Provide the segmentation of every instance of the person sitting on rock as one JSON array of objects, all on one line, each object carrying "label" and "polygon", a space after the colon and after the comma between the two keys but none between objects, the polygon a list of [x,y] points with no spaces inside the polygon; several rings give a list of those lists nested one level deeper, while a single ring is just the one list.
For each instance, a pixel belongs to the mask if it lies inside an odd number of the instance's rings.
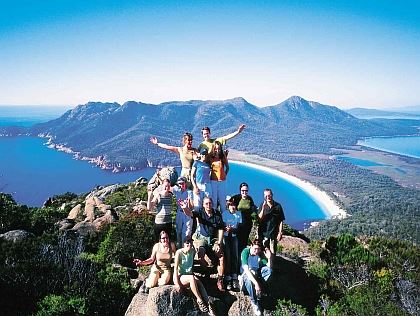
[{"label": "person sitting on rock", "polygon": [[221,214],[217,210],[212,208],[212,201],[210,197],[205,197],[203,200],[203,208],[194,208],[192,212],[186,203],[182,203],[182,207],[184,212],[198,221],[196,232],[193,235],[194,245],[198,252],[198,257],[202,266],[207,267],[207,262],[205,259],[205,254],[211,260],[213,264],[217,264],[218,275],[217,286],[220,291],[225,291],[223,283],[224,269],[224,257],[222,247],[224,227]]},{"label": "person sitting on rock", "polygon": [[178,291],[182,291],[189,287],[194,295],[197,301],[198,306],[201,312],[206,313],[210,315],[215,315],[212,307],[209,303],[209,298],[206,290],[202,283],[193,273],[193,263],[196,252],[193,246],[193,240],[189,238],[185,240],[183,244],[183,248],[177,250],[175,254],[174,265],[174,269],[173,282],[175,287]]},{"label": "person sitting on rock", "polygon": [[261,315],[261,308],[259,302],[263,292],[263,284],[270,278],[272,271],[272,254],[269,248],[265,248],[264,253],[261,253],[261,246],[257,238],[251,242],[251,246],[244,249],[241,254],[241,275],[239,279],[241,290],[245,287],[250,297],[254,313],[258,316]]},{"label": "person sitting on rock", "polygon": [[192,146],[193,137],[191,133],[187,132],[183,136],[182,140],[183,146],[181,147],[168,145],[163,143],[160,143],[156,137],[151,137],[150,140],[151,143],[156,145],[161,148],[171,151],[179,155],[181,162],[182,167],[180,176],[186,177],[188,187],[191,187],[191,169],[194,161],[194,157],[197,153],[197,150],[194,148]]},{"label": "person sitting on rock", "polygon": [[171,268],[171,261],[174,254],[176,250],[174,243],[170,241],[168,233],[164,231],[161,231],[160,236],[160,241],[155,244],[152,250],[152,253],[149,259],[144,260],[136,259],[132,260],[136,266],[143,266],[153,264],[150,273],[149,277],[143,283],[139,291],[144,293],[148,293],[150,288],[151,288],[168,284],[171,282],[172,273]]}]

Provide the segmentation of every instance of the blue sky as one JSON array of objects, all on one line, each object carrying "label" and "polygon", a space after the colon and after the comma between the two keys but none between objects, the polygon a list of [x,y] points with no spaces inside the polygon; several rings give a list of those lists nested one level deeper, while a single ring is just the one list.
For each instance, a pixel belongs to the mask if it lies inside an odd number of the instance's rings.
[{"label": "blue sky", "polygon": [[90,1],[71,0],[7,1],[0,0],[0,104],[9,105],[37,104],[73,106],[91,101],[115,101],[121,103],[129,100],[156,103],[173,100],[212,99],[225,99],[241,96],[257,106],[274,105],[293,95],[298,95],[306,99],[346,108],[359,106],[375,108],[420,105],[420,1],[359,0],[337,1]]}]

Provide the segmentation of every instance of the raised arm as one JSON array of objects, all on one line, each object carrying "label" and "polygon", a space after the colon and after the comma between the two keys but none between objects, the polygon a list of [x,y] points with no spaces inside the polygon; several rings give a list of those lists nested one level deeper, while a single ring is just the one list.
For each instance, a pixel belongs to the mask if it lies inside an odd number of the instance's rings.
[{"label": "raised arm", "polygon": [[232,138],[233,138],[238,135],[245,129],[245,125],[243,124],[241,124],[235,132],[229,134],[219,138],[223,138],[226,141]]},{"label": "raised arm", "polygon": [[159,143],[157,138],[155,137],[151,137],[150,140],[151,143],[158,146],[159,147],[173,152],[177,154],[179,154],[179,152],[178,147],[174,146],[171,146],[163,143]]}]

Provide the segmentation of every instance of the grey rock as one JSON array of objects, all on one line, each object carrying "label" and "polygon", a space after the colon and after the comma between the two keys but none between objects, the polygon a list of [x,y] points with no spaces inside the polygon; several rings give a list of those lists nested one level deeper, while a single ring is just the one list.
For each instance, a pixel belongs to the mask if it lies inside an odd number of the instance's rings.
[{"label": "grey rock", "polygon": [[24,240],[34,236],[33,234],[24,230],[11,230],[13,231],[9,231],[3,234],[0,234],[0,238],[2,238],[8,241],[16,242]]}]

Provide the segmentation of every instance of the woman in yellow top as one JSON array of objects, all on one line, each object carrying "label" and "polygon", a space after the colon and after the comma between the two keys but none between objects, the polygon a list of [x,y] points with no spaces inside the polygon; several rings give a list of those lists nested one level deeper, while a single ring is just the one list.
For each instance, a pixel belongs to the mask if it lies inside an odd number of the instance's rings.
[{"label": "woman in yellow top", "polygon": [[179,155],[181,162],[182,167],[180,176],[187,178],[187,182],[189,187],[191,186],[191,170],[195,155],[197,154],[197,150],[194,148],[192,146],[193,137],[191,133],[185,132],[182,140],[183,146],[181,147],[173,146],[158,142],[158,139],[155,137],[151,137],[150,140],[151,143],[156,145],[161,148],[171,151]]},{"label": "woman in yellow top", "polygon": [[172,258],[175,253],[176,249],[175,244],[169,240],[169,235],[165,231],[161,231],[160,236],[160,241],[153,246],[151,257],[145,260],[135,259],[133,261],[136,266],[141,266],[153,264],[151,269],[150,274],[141,287],[140,291],[144,293],[148,293],[149,289],[154,287],[159,286],[165,285],[170,283],[172,275],[171,266],[171,262]]},{"label": "woman in yellow top", "polygon": [[222,145],[219,141],[215,141],[213,148],[214,154],[211,158],[211,174],[210,176],[212,192],[212,199],[214,207],[217,208],[218,202],[220,206],[220,211],[223,212],[226,208],[226,177],[229,171],[229,167],[228,160],[223,149]]}]

